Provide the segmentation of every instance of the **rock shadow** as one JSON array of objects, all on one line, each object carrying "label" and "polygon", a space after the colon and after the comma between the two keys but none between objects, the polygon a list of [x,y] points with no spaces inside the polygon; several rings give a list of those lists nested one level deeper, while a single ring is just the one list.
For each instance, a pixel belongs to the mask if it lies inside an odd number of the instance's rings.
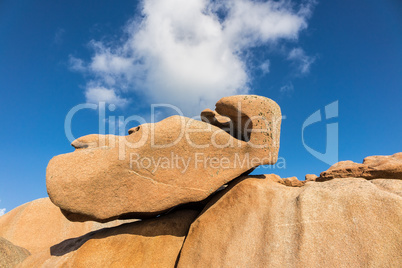
[{"label": "rock shadow", "polygon": [[191,224],[200,212],[192,210],[182,210],[171,213],[153,219],[141,220],[129,223],[125,223],[118,226],[106,228],[91,232],[79,237],[69,239],[65,240],[58,244],[54,245],[50,248],[50,254],[53,256],[61,256],[77,250],[81,247],[88,241],[94,239],[103,239],[108,237],[126,234],[136,236],[150,237],[165,236],[171,236],[182,237],[186,236],[189,228]]}]

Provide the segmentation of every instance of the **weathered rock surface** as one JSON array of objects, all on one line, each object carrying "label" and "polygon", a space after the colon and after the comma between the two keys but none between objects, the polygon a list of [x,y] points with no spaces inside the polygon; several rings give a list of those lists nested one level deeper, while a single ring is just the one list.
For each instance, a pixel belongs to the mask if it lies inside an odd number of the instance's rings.
[{"label": "weathered rock surface", "polygon": [[[337,178],[321,182],[307,181],[297,188],[298,181],[296,177],[282,179],[277,175],[241,176],[232,182],[223,190],[210,197],[208,201],[198,202],[197,206],[205,206],[201,214],[189,205],[184,209],[177,209],[156,218],[116,225],[122,221],[111,222],[106,225],[91,222],[77,223],[67,221],[59,209],[47,199],[41,199],[24,205],[0,217],[0,235],[14,244],[31,250],[32,255],[23,260],[22,256],[17,267],[302,267],[402,267],[402,180],[389,178],[374,179],[356,178]],[[388,166],[377,157],[372,159],[379,166]],[[8,252],[7,256],[20,256]]]},{"label": "weathered rock surface", "polygon": [[106,224],[102,224],[95,222],[77,223],[68,221],[63,215],[58,207],[57,207],[47,198],[42,198],[22,205],[12,210],[6,214],[0,217],[0,235],[14,244],[27,249],[33,254],[45,250],[49,250],[50,247],[61,242],[66,239],[83,235],[87,233],[101,228],[118,225],[126,221],[116,221]]},{"label": "weathered rock surface", "polygon": [[306,174],[305,176],[305,180],[306,182],[311,181],[317,181],[315,180],[319,177],[317,175],[313,174]]},{"label": "weathered rock surface", "polygon": [[144,218],[157,215],[178,205],[205,199],[223,185],[247,171],[261,164],[274,164],[277,160],[279,145],[281,114],[279,106],[273,101],[264,97],[243,95],[223,98],[216,105],[215,116],[228,117],[231,121],[227,123],[234,127],[230,130],[219,128],[211,124],[178,116],[173,116],[154,124],[144,124],[131,130],[129,136],[113,136],[91,135],[80,138],[72,143],[76,151],[54,157],[49,163],[46,177],[49,196],[54,204],[61,208],[69,219],[77,221],[94,220],[103,222],[121,217]]},{"label": "weathered rock surface", "polygon": [[20,263],[26,259],[30,254],[29,251],[23,248],[17,246],[2,237],[0,237],[0,267],[3,268],[11,268],[15,267]]},{"label": "weathered rock surface", "polygon": [[296,187],[300,187],[304,185],[304,182],[302,181],[300,181],[296,178],[298,177],[290,177],[288,178],[284,178],[283,180],[285,185],[287,186]]},{"label": "weathered rock surface", "polygon": [[323,181],[335,178],[359,177],[368,179],[383,178],[402,179],[402,153],[397,153],[390,156],[370,156],[365,158],[362,164],[360,164],[350,161],[342,161],[336,164],[331,167],[326,171],[322,172],[320,175],[319,181]]},{"label": "weathered rock surface", "polygon": [[66,240],[50,248],[32,256],[25,260],[20,267],[129,267],[174,267],[190,225],[200,212],[189,210],[177,211],[161,217],[132,223],[127,223],[117,227],[107,228],[87,234],[83,236]]},{"label": "weathered rock surface", "polygon": [[367,180],[360,178],[351,178],[335,179],[324,182],[307,183],[302,187],[289,187],[279,184],[276,176],[266,175],[264,180],[261,176],[251,176],[239,178],[211,202],[191,226],[180,256],[178,267],[402,267],[402,184],[400,180],[384,179]]}]

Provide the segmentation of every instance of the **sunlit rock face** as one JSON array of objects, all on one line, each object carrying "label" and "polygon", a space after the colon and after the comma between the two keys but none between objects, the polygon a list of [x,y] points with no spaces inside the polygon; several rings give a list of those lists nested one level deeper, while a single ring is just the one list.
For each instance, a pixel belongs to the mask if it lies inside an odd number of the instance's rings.
[{"label": "sunlit rock face", "polygon": [[[366,179],[362,177],[333,178],[323,181],[310,173],[307,181],[299,181],[296,177],[282,178],[276,174],[258,175],[242,175],[230,182],[205,200],[172,209],[162,215],[142,220],[113,221],[105,223],[89,222],[70,222],[61,214],[60,209],[46,198],[37,200],[21,206],[0,217],[0,267],[82,267],[267,267],[377,267],[402,267],[401,251],[402,247],[402,182],[397,175],[402,165],[398,160],[400,153],[390,156],[367,157],[363,163],[388,172],[380,174],[396,174],[394,177]],[[87,136],[85,142],[91,143],[94,136]],[[337,166],[343,166],[341,161]]]},{"label": "sunlit rock face", "polygon": [[323,182],[308,181],[302,188],[283,185],[277,175],[243,176],[230,183],[229,187],[212,199],[191,226],[182,248],[177,267],[356,267],[401,267],[402,237],[402,180],[390,179],[337,178]]},{"label": "sunlit rock face", "polygon": [[[67,239],[83,235],[90,232],[107,227],[111,227],[136,220],[117,220],[106,223],[90,222],[72,222],[65,218],[58,207],[53,204],[48,198],[41,198],[22,205],[12,210],[0,217],[0,236],[6,239],[15,245],[27,249],[32,255],[42,251],[49,251],[50,247]],[[0,257],[1,260],[1,252]]]},{"label": "sunlit rock face", "polygon": [[153,124],[144,124],[130,130],[128,136],[100,135],[90,135],[82,137],[71,143],[77,149],[71,153],[56,156],[49,163],[46,177],[49,196],[54,204],[61,208],[66,217],[75,221],[97,220],[102,222],[118,218],[144,218],[159,214],[181,204],[203,200],[213,193],[220,187],[242,174],[260,165],[274,164],[278,157],[281,117],[280,108],[275,102],[265,97],[250,95],[241,95],[222,98],[217,103],[215,112],[209,110],[202,113],[202,121],[179,116],[173,116]]}]

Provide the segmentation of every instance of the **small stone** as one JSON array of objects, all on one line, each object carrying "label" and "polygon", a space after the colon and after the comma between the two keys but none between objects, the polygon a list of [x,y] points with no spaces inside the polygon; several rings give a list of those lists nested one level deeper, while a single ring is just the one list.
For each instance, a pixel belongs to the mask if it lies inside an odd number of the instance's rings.
[{"label": "small stone", "polygon": [[306,182],[311,181],[317,181],[315,180],[319,177],[317,175],[313,174],[306,174],[305,176],[305,180]]},{"label": "small stone", "polygon": [[297,179],[297,177],[291,177],[287,178],[284,178],[283,180],[286,186],[296,187],[300,187],[304,185],[304,182]]}]

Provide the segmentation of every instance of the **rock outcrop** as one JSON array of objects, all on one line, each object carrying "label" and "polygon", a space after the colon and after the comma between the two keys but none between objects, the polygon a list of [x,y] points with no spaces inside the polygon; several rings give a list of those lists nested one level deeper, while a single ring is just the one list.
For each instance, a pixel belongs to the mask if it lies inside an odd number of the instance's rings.
[{"label": "rock outcrop", "polygon": [[261,164],[275,164],[278,156],[281,115],[279,106],[273,101],[265,97],[244,95],[222,98],[216,105],[215,115],[226,116],[232,121],[226,123],[233,127],[222,129],[208,123],[177,116],[170,117],[154,124],[144,124],[131,130],[129,136],[113,136],[91,135],[80,138],[72,143],[76,151],[54,157],[49,163],[46,177],[49,196],[53,203],[62,209],[68,219],[76,221],[94,220],[103,222],[118,218],[144,218],[160,214],[178,205],[205,199],[220,187],[247,171]]},{"label": "rock outcrop", "polygon": [[401,267],[402,263],[402,181],[390,179],[386,180],[374,180],[370,181],[360,178],[349,178],[335,179],[324,182],[311,182],[302,187],[287,187],[276,182],[276,176],[268,175],[264,178],[251,176],[238,178],[234,183],[207,205],[205,209],[192,225],[185,241],[177,267]]},{"label": "rock outcrop", "polygon": [[29,251],[23,248],[17,246],[2,237],[0,237],[0,267],[3,268],[12,268],[23,262],[30,254]]},{"label": "rock outcrop", "polygon": [[42,198],[22,205],[14,209],[0,217],[0,237],[3,237],[18,246],[25,248],[34,254],[44,250],[49,250],[50,247],[67,239],[83,235],[89,232],[106,227],[115,226],[128,221],[116,221],[105,224],[101,224],[96,222],[89,222],[81,223],[71,222],[64,217],[59,208],[54,205],[48,198]]},{"label": "rock outcrop", "polygon": [[[206,109],[201,114],[202,122],[175,115],[155,124],[144,124],[130,130],[128,136],[87,135],[74,141],[75,152],[54,157],[49,163],[46,176],[48,192],[51,199],[40,199],[21,206],[0,217],[0,267],[268,267],[402,267],[402,153],[386,156],[367,157],[362,164],[346,161],[340,162],[319,175],[307,174],[304,181],[299,181],[296,177],[282,178],[277,175],[247,175],[260,164],[273,164],[277,160],[279,147],[280,109],[271,99],[255,96],[234,96],[218,100],[215,111]],[[139,217],[139,220],[110,220]]]},{"label": "rock outcrop", "polygon": [[318,179],[319,181],[323,181],[336,178],[359,177],[369,179],[383,178],[402,179],[402,153],[397,153],[390,156],[371,156],[365,158],[362,164],[360,164],[350,161],[342,161],[330,167],[328,170],[321,173]]},{"label": "rock outcrop", "polygon": [[[209,267],[380,267],[402,267],[402,179],[335,178],[322,182],[310,180],[295,188],[296,178],[281,179],[277,174],[265,175],[244,175],[234,180],[223,190],[214,194],[207,203],[203,202],[176,209],[160,217],[121,224],[121,220],[104,224],[90,222],[76,223],[67,221],[59,210],[47,199],[38,200],[22,206],[0,217],[0,234],[17,246],[23,246],[31,251],[32,255],[23,260],[18,253],[6,254],[18,259],[18,267]],[[203,206],[202,212],[190,208]]]}]

